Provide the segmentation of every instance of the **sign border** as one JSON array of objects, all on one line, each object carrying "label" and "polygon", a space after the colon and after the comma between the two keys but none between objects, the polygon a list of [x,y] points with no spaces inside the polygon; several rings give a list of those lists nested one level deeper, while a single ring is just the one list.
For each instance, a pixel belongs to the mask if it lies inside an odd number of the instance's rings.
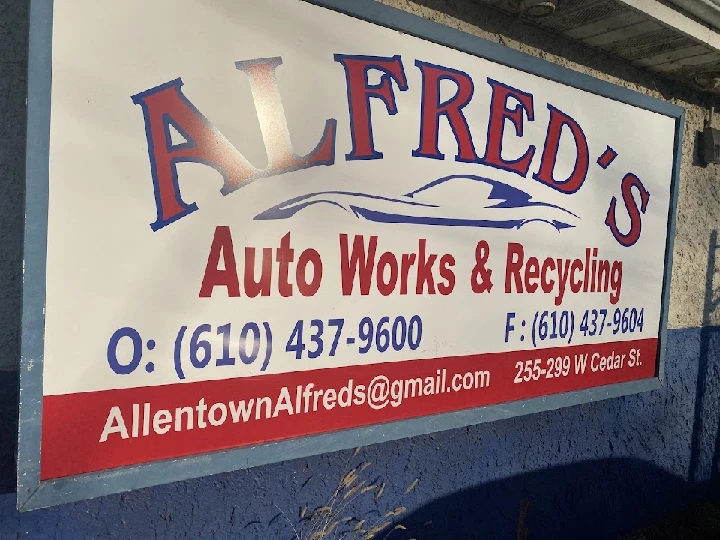
[{"label": "sign border", "polygon": [[685,111],[681,107],[587,75],[371,0],[298,0],[343,13],[366,21],[626,104],[652,111],[675,119],[675,138],[659,336],[658,368],[654,378],[591,388],[584,390],[385,423],[246,447],[214,452],[45,481],[40,481],[40,456],[42,410],[49,174],[50,107],[51,103],[53,0],[31,0],[28,66],[26,173],[19,409],[17,507],[20,512],[277,462],[388,441],[658,389],[663,386],[670,287]]}]

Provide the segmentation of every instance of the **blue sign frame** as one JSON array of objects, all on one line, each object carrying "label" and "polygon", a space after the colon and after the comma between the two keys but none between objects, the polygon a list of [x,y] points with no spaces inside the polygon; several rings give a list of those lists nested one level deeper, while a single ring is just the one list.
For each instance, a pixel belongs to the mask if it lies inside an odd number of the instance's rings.
[{"label": "blue sign frame", "polygon": [[476,56],[620,102],[675,118],[675,140],[660,326],[658,370],[654,378],[454,412],[222,451],[45,481],[40,481],[40,461],[43,384],[44,329],[49,163],[53,0],[31,0],[30,23],[24,248],[24,265],[21,348],[17,506],[19,510],[29,510],[157,485],[382,442],[657,389],[663,385],[664,366],[673,246],[685,110],[674,105],[583,74],[370,0],[302,0]]}]

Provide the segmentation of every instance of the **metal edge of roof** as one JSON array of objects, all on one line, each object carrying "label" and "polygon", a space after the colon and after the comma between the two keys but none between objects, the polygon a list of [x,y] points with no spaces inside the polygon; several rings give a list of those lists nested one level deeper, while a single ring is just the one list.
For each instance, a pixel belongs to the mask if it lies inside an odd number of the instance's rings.
[{"label": "metal edge of roof", "polygon": [[634,10],[639,12],[663,25],[672,29],[716,51],[720,52],[720,32],[717,31],[685,15],[676,9],[672,7],[655,0],[615,0],[619,3],[625,5]]}]

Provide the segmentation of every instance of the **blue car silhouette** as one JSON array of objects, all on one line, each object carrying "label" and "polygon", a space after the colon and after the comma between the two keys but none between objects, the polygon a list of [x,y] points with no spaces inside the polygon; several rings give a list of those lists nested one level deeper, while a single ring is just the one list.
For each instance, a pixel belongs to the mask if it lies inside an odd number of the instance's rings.
[{"label": "blue car silhouette", "polygon": [[[401,223],[434,226],[474,227],[504,229],[518,229],[530,223],[545,223],[560,231],[574,226],[580,218],[570,211],[557,205],[533,200],[531,195],[520,189],[499,181],[474,175],[452,175],[437,179],[411,192],[396,198],[356,192],[338,191],[327,191],[307,194],[287,200],[260,213],[253,219],[260,220],[271,220],[288,219],[304,209],[317,205],[329,205],[338,207],[359,218],[382,223]],[[478,204],[466,205],[468,199],[477,200]]]}]

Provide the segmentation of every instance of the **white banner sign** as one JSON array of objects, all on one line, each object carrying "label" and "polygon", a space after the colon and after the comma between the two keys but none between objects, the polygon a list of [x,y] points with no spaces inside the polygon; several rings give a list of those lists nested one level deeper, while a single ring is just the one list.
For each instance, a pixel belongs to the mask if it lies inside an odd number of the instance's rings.
[{"label": "white banner sign", "polygon": [[41,476],[43,480],[649,378],[656,377],[674,158],[675,119],[297,0],[131,0],[112,4],[87,0],[54,1]]}]

